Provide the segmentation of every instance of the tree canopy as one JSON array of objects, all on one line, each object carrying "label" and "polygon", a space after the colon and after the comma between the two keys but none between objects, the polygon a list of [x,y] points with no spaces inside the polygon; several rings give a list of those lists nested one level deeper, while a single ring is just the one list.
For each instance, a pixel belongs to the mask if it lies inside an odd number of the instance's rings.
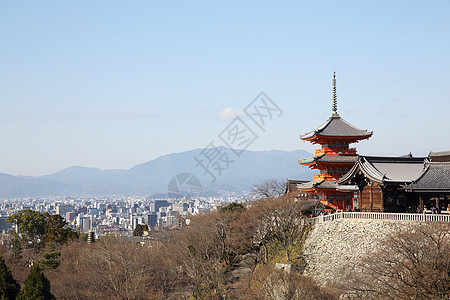
[{"label": "tree canopy", "polygon": [[6,218],[6,222],[11,222],[15,225],[17,225],[20,232],[21,237],[25,242],[29,242],[34,246],[38,243],[40,238],[45,234],[45,227],[50,214],[46,213],[42,213],[28,209],[27,209]]},{"label": "tree canopy", "polygon": [[69,241],[77,238],[77,233],[70,228],[65,227],[67,224],[61,216],[56,214],[57,215],[52,215],[48,217],[47,222],[45,226],[45,233],[42,239],[45,242],[52,242],[58,244],[64,244]]},{"label": "tree canopy", "polygon": [[53,243],[61,245],[66,243],[69,241],[74,239],[78,236],[76,232],[66,226],[67,224],[60,215],[50,215],[45,212],[43,213],[27,209],[8,217],[6,221],[17,225],[19,230],[19,235],[24,242],[35,248],[41,245],[41,242],[49,243]]},{"label": "tree canopy", "polygon": [[53,252],[48,252],[43,254],[43,260],[42,258],[40,265],[41,263],[42,268],[49,269],[53,269],[57,268],[60,264],[60,261],[58,260],[61,255],[60,251],[51,251]]},{"label": "tree canopy", "polygon": [[51,287],[50,282],[41,271],[39,265],[35,264],[31,269],[30,273],[24,282],[24,286],[18,295],[16,299],[21,300],[35,299],[39,299],[46,300],[55,299],[54,295],[51,292]]},{"label": "tree canopy", "polygon": [[220,209],[221,212],[228,212],[241,211],[245,209],[245,207],[241,204],[234,202],[225,206]]},{"label": "tree canopy", "polygon": [[4,260],[2,256],[0,256],[0,299],[16,299],[17,294],[18,294],[20,289],[20,285],[15,281],[10,270],[6,265]]}]

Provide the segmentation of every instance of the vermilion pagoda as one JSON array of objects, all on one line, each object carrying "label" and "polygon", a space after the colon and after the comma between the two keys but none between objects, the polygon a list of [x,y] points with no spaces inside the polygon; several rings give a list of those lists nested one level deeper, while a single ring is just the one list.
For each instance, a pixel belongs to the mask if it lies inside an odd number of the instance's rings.
[{"label": "vermilion pagoda", "polygon": [[313,157],[299,160],[299,164],[303,166],[308,166],[312,169],[318,169],[321,173],[313,176],[313,181],[297,185],[299,191],[307,192],[318,195],[319,199],[322,203],[335,209],[344,210],[352,210],[359,194],[357,190],[353,191],[352,189],[346,190],[342,187],[338,188],[335,182],[350,170],[358,159],[356,148],[349,148],[349,144],[356,143],[372,136],[372,132],[360,129],[343,120],[337,112],[336,78],[334,73],[333,80],[332,114],[329,119],[315,130],[300,136],[301,140],[321,145],[321,149],[316,149]]}]

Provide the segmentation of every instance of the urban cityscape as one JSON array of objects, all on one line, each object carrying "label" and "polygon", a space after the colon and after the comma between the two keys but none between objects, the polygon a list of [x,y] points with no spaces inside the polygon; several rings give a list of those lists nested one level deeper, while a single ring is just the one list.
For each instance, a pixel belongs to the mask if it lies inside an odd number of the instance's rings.
[{"label": "urban cityscape", "polygon": [[105,234],[112,234],[130,236],[137,224],[146,225],[152,230],[164,227],[173,228],[181,226],[193,215],[213,211],[230,203],[244,203],[252,199],[249,192],[247,198],[243,196],[205,197],[198,197],[194,199],[176,199],[172,198],[156,199],[148,197],[119,197],[71,197],[67,196],[61,197],[14,198],[1,200],[0,205],[1,212],[0,225],[4,235],[10,229],[14,229],[13,224],[4,222],[7,217],[26,209],[52,214],[57,214],[64,218],[70,228],[85,233],[93,230],[98,238]]}]

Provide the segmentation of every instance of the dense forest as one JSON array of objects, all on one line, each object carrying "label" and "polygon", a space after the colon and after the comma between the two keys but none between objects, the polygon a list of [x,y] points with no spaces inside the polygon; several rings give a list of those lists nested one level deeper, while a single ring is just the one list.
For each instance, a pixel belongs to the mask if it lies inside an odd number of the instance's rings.
[{"label": "dense forest", "polygon": [[[374,253],[358,267],[358,271],[343,284],[321,286],[311,278],[301,274],[307,263],[302,254],[302,246],[311,228],[299,221],[311,208],[305,203],[290,198],[269,196],[245,205],[232,203],[215,212],[193,216],[188,225],[173,229],[152,230],[145,240],[141,235],[147,228],[140,228],[135,237],[103,236],[94,243],[86,243],[86,236],[69,228],[60,216],[26,210],[7,218],[19,227],[21,234],[10,234],[10,243],[1,248],[0,271],[0,298],[5,299],[335,299],[345,297],[356,299],[449,299],[450,283],[450,236],[448,224],[439,224],[414,232],[397,232],[386,238],[384,248],[389,251]],[[279,268],[280,264],[289,265],[289,271]]]}]

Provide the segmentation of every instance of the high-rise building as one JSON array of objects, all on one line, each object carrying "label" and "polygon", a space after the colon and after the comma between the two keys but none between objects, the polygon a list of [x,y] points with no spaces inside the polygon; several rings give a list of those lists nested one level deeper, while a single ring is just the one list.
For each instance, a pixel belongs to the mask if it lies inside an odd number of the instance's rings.
[{"label": "high-rise building", "polygon": [[150,208],[151,212],[153,212],[157,213],[161,207],[166,207],[170,206],[169,202],[166,200],[155,200],[154,202],[150,203]]},{"label": "high-rise building", "polygon": [[66,213],[74,211],[74,209],[75,209],[73,205],[66,204],[62,203],[56,203],[56,214],[58,214],[62,217],[64,218],[66,217]]},{"label": "high-rise building", "polygon": [[147,223],[149,227],[155,227],[157,224],[157,214],[149,214],[147,217]]},{"label": "high-rise building", "polygon": [[180,214],[184,212],[187,212],[189,208],[189,203],[185,203],[184,202],[180,203],[176,203],[172,204],[172,210],[174,211],[178,211]]},{"label": "high-rise building", "polygon": [[92,229],[92,220],[90,216],[84,216],[82,219],[82,225],[83,231],[88,231]]}]

